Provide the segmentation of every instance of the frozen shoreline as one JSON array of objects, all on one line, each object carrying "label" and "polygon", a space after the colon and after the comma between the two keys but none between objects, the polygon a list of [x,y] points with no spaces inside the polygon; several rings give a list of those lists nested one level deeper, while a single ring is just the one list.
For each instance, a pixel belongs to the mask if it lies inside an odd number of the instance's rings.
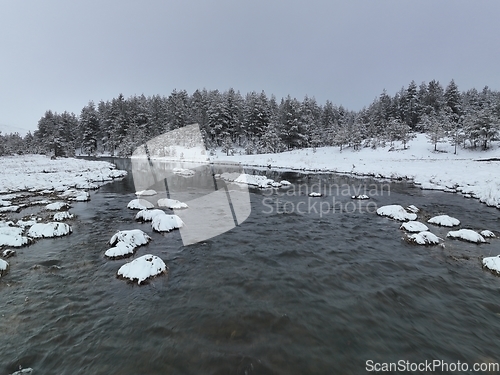
[{"label": "frozen shoreline", "polygon": [[433,151],[434,146],[429,143],[423,134],[419,134],[416,139],[410,142],[407,149],[395,149],[391,152],[389,147],[373,149],[367,147],[357,151],[348,148],[340,151],[338,147],[326,147],[314,149],[310,148],[275,154],[242,155],[226,156],[222,151],[211,157],[212,161],[221,162],[226,160],[233,163],[238,161],[242,166],[308,172],[338,173],[395,180],[410,180],[423,189],[441,190],[448,192],[460,193],[466,198],[476,198],[489,206],[500,208],[500,175],[497,171],[500,165],[500,149],[495,142],[491,149],[485,151],[466,149],[459,149],[457,156],[453,152],[453,147],[446,143],[438,144],[438,152]]}]

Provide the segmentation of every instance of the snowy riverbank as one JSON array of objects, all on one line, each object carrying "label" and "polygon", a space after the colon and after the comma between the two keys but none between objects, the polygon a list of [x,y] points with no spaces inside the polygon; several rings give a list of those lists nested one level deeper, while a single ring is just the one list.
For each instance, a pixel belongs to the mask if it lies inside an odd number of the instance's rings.
[{"label": "snowy riverbank", "polygon": [[[311,148],[275,154],[241,155],[237,152],[234,156],[226,156],[222,151],[211,157],[211,161],[220,162],[226,160],[240,163],[244,166],[265,167],[302,171],[346,173],[362,176],[371,176],[379,178],[398,179],[409,179],[413,181],[424,189],[434,189],[461,193],[466,197],[472,197],[477,198],[488,205],[500,208],[500,176],[498,172],[500,164],[500,146],[494,142],[491,149],[485,151],[468,149],[459,149],[455,156],[453,147],[445,143],[438,144],[438,152],[433,151],[434,146],[429,143],[424,134],[419,134],[416,139],[410,142],[407,149],[403,150],[399,143],[396,144],[397,148],[391,151],[389,146],[376,149],[366,148],[356,151],[349,148],[340,151],[338,147]],[[489,160],[495,158],[499,161]]]}]

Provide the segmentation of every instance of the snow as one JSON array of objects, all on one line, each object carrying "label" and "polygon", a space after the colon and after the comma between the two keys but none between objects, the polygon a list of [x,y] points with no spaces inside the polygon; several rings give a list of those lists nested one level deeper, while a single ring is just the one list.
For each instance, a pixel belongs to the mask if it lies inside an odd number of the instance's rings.
[{"label": "snow", "polygon": [[416,214],[417,213],[420,211],[417,207],[413,205],[409,205],[406,209],[408,211]]},{"label": "snow", "polygon": [[173,168],[173,170],[172,170],[174,174],[184,177],[191,177],[195,175],[195,172],[189,169],[181,168]]},{"label": "snow", "polygon": [[15,251],[10,249],[7,249],[2,252],[2,257],[7,258],[11,257],[16,255],[16,252]]},{"label": "snow", "polygon": [[27,237],[23,236],[23,229],[18,227],[2,226],[0,229],[0,246],[5,246],[20,247],[28,244],[29,240]]},{"label": "snow", "polygon": [[322,195],[321,193],[313,192],[312,192],[307,195],[310,197],[321,197]]},{"label": "snow", "polygon": [[9,267],[9,263],[1,259],[0,260],[0,277],[4,272],[5,270],[6,272]]},{"label": "snow", "polygon": [[180,217],[176,215],[169,215],[165,214],[163,215],[156,215],[152,220],[152,226],[153,230],[160,232],[168,232],[174,229],[181,228],[184,224]]},{"label": "snow", "polygon": [[286,180],[281,180],[280,182],[282,186],[290,186],[291,184],[292,183]]},{"label": "snow", "polygon": [[102,182],[125,176],[127,172],[114,169],[115,167],[110,163],[102,161],[92,161],[80,159],[68,158],[60,158],[53,160],[51,158],[41,155],[20,155],[18,156],[6,156],[0,157],[0,163],[3,167],[0,176],[0,191],[5,192],[32,191],[38,191],[48,193],[55,191],[63,192],[75,187],[98,187]]},{"label": "snow", "polygon": [[154,208],[154,205],[148,201],[143,199],[133,199],[128,203],[127,208],[131,209],[142,210],[147,209]]},{"label": "snow", "polygon": [[37,223],[37,220],[35,219],[31,219],[29,220],[19,220],[16,222],[16,226],[20,227],[24,229],[24,228],[29,227]]},{"label": "snow", "polygon": [[428,231],[423,231],[407,236],[410,241],[420,245],[434,245],[439,243],[440,239],[439,237]]},{"label": "snow", "polygon": [[133,229],[131,230],[125,230],[119,231],[112,236],[109,242],[112,246],[116,245],[119,241],[132,246],[136,247],[144,245],[148,243],[151,239],[148,235],[141,230],[137,229]]},{"label": "snow", "polygon": [[496,236],[492,231],[486,230],[484,230],[479,233],[485,238],[495,238]]},{"label": "snow", "polygon": [[59,195],[60,198],[67,199],[71,201],[75,201],[82,202],[90,200],[90,195],[88,192],[80,190],[72,189],[70,189]]},{"label": "snow", "polygon": [[71,233],[72,231],[71,227],[67,224],[63,223],[51,222],[49,223],[39,223],[35,224],[30,228],[28,232],[28,236],[34,238],[46,238],[57,237],[67,235]]},{"label": "snow", "polygon": [[389,152],[387,147],[380,147],[376,149],[366,148],[356,151],[350,148],[344,148],[341,152],[339,147],[324,147],[314,150],[310,148],[285,152],[277,154],[235,155],[229,158],[220,151],[210,159],[215,162],[230,159],[232,163],[239,163],[243,166],[266,167],[271,164],[273,169],[347,173],[358,176],[371,176],[376,178],[393,179],[407,179],[412,180],[422,188],[454,191],[474,197],[488,205],[500,208],[500,175],[498,171],[499,161],[478,161],[478,159],[500,158],[500,148],[494,147],[487,151],[468,149],[459,149],[458,154],[454,154],[453,146],[446,143],[438,144],[439,152],[434,152],[434,146],[428,142],[425,134],[417,134],[416,138],[409,143],[407,149],[399,149]]},{"label": "snow", "polygon": [[383,206],[377,209],[377,214],[381,216],[386,216],[399,221],[411,221],[417,219],[417,215],[414,213],[408,213],[402,206],[398,205],[386,205],[388,206]]},{"label": "snow", "polygon": [[63,202],[53,202],[55,203],[51,203],[45,206],[46,209],[49,210],[58,211],[64,209],[68,209],[69,207],[69,205],[67,203]]},{"label": "snow", "polygon": [[429,230],[429,228],[424,224],[420,222],[414,221],[409,221],[404,223],[403,223],[400,228],[401,229],[405,230],[408,232],[413,232],[411,233],[418,232],[425,232]]},{"label": "snow", "polygon": [[139,221],[151,221],[155,216],[159,215],[163,215],[166,213],[162,210],[158,209],[154,209],[150,210],[142,210],[137,213],[135,219]]},{"label": "snow", "polygon": [[428,220],[428,223],[434,224],[447,227],[457,226],[460,225],[460,221],[458,219],[451,217],[447,215],[440,215],[433,217]]},{"label": "snow", "polygon": [[69,219],[73,219],[74,217],[74,215],[67,211],[62,211],[64,212],[58,212],[54,214],[53,219],[53,220],[58,221],[63,221]]},{"label": "snow", "polygon": [[369,199],[369,196],[364,194],[360,195],[354,196],[351,196],[352,199],[364,200]]},{"label": "snow", "polygon": [[486,241],[483,236],[482,236],[478,233],[472,230],[468,229],[462,229],[455,231],[451,231],[447,233],[447,237],[459,239],[461,239],[465,241],[476,243],[485,243]]},{"label": "snow", "polygon": [[[270,179],[265,176],[258,175],[240,174],[234,181],[235,183],[248,184],[246,185],[256,186],[260,188],[266,188],[273,184],[274,180]],[[223,173],[222,176],[224,175]]]},{"label": "snow", "polygon": [[484,257],[482,263],[483,263],[483,267],[485,267],[494,272],[497,274],[500,274],[500,255],[492,257]]},{"label": "snow", "polygon": [[0,213],[7,212],[16,212],[20,210],[21,206],[15,205],[11,206],[0,207]]},{"label": "snow", "polygon": [[106,256],[112,258],[118,258],[127,256],[133,254],[136,247],[128,243],[122,242],[118,241],[115,246],[107,250],[105,253]]},{"label": "snow", "polygon": [[150,189],[149,190],[145,190],[137,191],[135,194],[138,196],[152,196],[157,194],[158,193],[154,190]]},{"label": "snow", "polygon": [[188,204],[181,202],[177,200],[166,198],[162,198],[164,199],[159,199],[157,203],[159,207],[165,207],[171,209],[181,209],[188,208]]},{"label": "snow", "polygon": [[167,268],[165,264],[159,257],[149,254],[147,254],[121,266],[117,274],[122,277],[133,281],[137,280],[137,281],[140,286],[142,282],[152,277],[154,277],[166,272]]}]

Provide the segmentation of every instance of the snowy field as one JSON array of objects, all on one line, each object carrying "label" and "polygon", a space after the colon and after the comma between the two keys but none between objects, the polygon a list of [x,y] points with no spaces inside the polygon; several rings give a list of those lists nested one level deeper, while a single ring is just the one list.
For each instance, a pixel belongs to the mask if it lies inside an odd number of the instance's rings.
[{"label": "snowy field", "polygon": [[[284,169],[311,172],[332,172],[388,179],[408,179],[413,181],[424,189],[434,189],[460,193],[467,197],[477,198],[488,205],[500,208],[500,146],[494,142],[490,150],[483,151],[479,148],[475,150],[459,148],[455,156],[453,146],[446,143],[439,143],[437,147],[438,151],[434,151],[434,145],[430,144],[424,134],[420,134],[409,143],[407,149],[403,150],[398,141],[393,149],[389,147],[373,149],[365,148],[355,152],[350,148],[346,148],[340,151],[339,147],[310,148],[275,154],[244,155],[244,151],[236,152],[234,156],[227,156],[222,152],[217,152],[215,156],[211,156],[212,161],[221,162],[225,160],[233,162],[240,162],[243,166],[270,167],[274,169]],[[498,161],[485,161],[483,160],[498,158]]]}]

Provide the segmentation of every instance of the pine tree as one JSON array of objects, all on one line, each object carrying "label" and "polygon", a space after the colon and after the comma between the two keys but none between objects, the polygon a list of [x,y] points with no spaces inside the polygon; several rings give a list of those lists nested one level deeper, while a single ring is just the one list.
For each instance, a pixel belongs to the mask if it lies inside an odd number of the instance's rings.
[{"label": "pine tree", "polygon": [[80,115],[79,124],[80,125],[81,143],[82,152],[89,154],[94,154],[97,150],[97,143],[100,135],[99,118],[94,104],[91,100],[88,105],[83,108]]}]

